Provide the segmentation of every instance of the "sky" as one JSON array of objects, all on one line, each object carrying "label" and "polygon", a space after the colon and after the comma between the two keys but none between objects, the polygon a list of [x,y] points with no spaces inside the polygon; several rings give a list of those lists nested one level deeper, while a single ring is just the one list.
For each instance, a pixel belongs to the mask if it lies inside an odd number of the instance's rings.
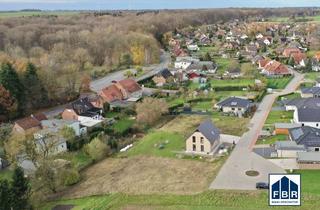
[{"label": "sky", "polygon": [[31,9],[54,10],[100,10],[135,9],[186,9],[209,8],[217,8],[240,7],[311,7],[315,6],[320,7],[320,0],[0,0],[0,10],[10,10]]}]

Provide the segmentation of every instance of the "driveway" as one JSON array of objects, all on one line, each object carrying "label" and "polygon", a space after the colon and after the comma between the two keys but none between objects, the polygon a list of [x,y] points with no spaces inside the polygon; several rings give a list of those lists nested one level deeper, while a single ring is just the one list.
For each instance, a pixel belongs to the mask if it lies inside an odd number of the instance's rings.
[{"label": "driveway", "polygon": [[[294,77],[284,90],[278,93],[271,94],[264,97],[257,110],[250,122],[249,131],[243,135],[233,151],[219,172],[217,176],[210,186],[210,189],[226,189],[249,190],[255,190],[255,183],[261,181],[268,182],[268,173],[285,173],[285,170],[277,165],[252,152],[252,149],[255,144],[262,129],[265,121],[270,111],[275,100],[278,96],[288,94],[295,91],[303,79],[304,76],[294,71]],[[259,175],[255,177],[249,177],[244,173],[248,170],[255,170],[259,172]]]}]

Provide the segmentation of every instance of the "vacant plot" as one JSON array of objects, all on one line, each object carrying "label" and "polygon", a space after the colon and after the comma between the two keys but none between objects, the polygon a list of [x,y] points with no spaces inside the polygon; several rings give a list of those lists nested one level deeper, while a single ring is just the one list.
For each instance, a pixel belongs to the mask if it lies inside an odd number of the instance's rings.
[{"label": "vacant plot", "polygon": [[214,113],[213,116],[213,121],[218,128],[220,129],[221,133],[226,134],[238,136],[242,136],[247,130],[248,132],[248,125],[250,121],[250,119],[248,118],[241,118],[230,116],[224,116],[220,113]]},{"label": "vacant plot", "polygon": [[265,125],[269,126],[272,125],[272,126],[276,123],[290,123],[293,118],[293,111],[271,111],[268,116],[267,121],[266,119]]},{"label": "vacant plot", "polygon": [[[168,193],[179,194],[194,194],[202,192],[207,189],[209,184],[213,179],[218,169],[223,162],[222,159],[212,163],[200,161],[174,159],[170,158],[165,158],[142,156],[136,156],[138,157],[126,158],[109,158],[95,165],[84,171],[83,175],[83,181],[71,188],[66,193],[67,197],[80,197],[110,193],[115,193],[119,192],[131,194],[164,194]],[[201,171],[201,177],[199,174]]]},{"label": "vacant plot", "polygon": [[284,89],[290,81],[291,81],[292,77],[285,77],[281,78],[268,78],[267,81],[267,86],[268,88],[277,89]]},{"label": "vacant plot", "polygon": [[301,174],[301,179],[302,191],[308,193],[320,195],[320,185],[319,180],[320,174],[320,170],[295,170],[294,173]]},{"label": "vacant plot", "polygon": [[207,118],[206,116],[192,115],[183,115],[176,117],[176,118],[169,122],[160,129],[161,131],[174,132],[180,133],[180,134],[185,136],[186,137],[192,133],[198,126],[199,124]]},{"label": "vacant plot", "polygon": [[311,80],[314,81],[318,78],[320,77],[320,73],[318,72],[307,72],[309,73],[305,73],[305,79]]}]

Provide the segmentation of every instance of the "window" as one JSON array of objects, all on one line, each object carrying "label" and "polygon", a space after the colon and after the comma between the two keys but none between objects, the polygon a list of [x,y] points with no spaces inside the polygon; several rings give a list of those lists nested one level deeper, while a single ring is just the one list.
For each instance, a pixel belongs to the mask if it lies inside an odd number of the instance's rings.
[{"label": "window", "polygon": [[317,127],[320,125],[317,123],[316,126]]},{"label": "window", "polygon": [[239,111],[241,111],[241,108],[238,108]]},{"label": "window", "polygon": [[197,145],[193,144],[193,151],[196,151],[196,146]]},{"label": "window", "polygon": [[196,141],[196,137],[194,135],[192,138],[192,142],[195,143]]},{"label": "window", "polygon": [[319,152],[319,148],[315,148],[315,151],[318,152]]},{"label": "window", "polygon": [[235,109],[236,108],[232,108],[233,112]]},{"label": "window", "polygon": [[200,143],[203,144],[204,140],[203,142],[204,138],[202,137],[200,139]]},{"label": "window", "polygon": [[204,145],[201,145],[201,152],[204,152]]},{"label": "window", "polygon": [[304,126],[304,123],[302,123],[302,126]]}]

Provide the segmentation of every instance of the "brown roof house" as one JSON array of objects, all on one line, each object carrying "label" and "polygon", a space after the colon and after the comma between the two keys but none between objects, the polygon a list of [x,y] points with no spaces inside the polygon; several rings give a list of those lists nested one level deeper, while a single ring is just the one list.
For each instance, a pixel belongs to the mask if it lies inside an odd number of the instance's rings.
[{"label": "brown roof house", "polygon": [[307,62],[307,57],[305,53],[297,52],[299,53],[292,53],[290,57],[292,57],[294,61],[294,68],[296,68],[305,67]]},{"label": "brown roof house", "polygon": [[113,83],[113,84],[102,89],[99,95],[103,98],[104,102],[108,102],[110,105],[114,107],[122,104],[126,104],[126,102],[134,102],[139,100],[142,96],[142,89],[138,83],[133,79],[126,79],[116,82]]},{"label": "brown roof house", "polygon": [[301,52],[300,49],[299,49],[295,47],[291,47],[293,48],[288,48],[284,49],[283,54],[283,56],[289,58],[290,57],[292,53],[300,53]]},{"label": "brown roof house", "polygon": [[33,132],[41,129],[41,121],[43,120],[47,120],[47,117],[42,113],[38,113],[28,117],[15,121],[13,129],[13,131],[20,133],[31,132]]},{"label": "brown roof house", "polygon": [[215,150],[218,146],[220,143],[220,133],[219,129],[215,127],[211,120],[207,120],[203,122],[202,122],[199,126],[194,132],[186,141],[186,152],[188,153],[204,155],[209,155],[213,154]]},{"label": "brown roof house", "polygon": [[263,74],[267,76],[283,76],[290,75],[292,74],[288,67],[281,63],[275,60],[271,60],[273,61],[268,62],[263,68],[261,72]]}]

